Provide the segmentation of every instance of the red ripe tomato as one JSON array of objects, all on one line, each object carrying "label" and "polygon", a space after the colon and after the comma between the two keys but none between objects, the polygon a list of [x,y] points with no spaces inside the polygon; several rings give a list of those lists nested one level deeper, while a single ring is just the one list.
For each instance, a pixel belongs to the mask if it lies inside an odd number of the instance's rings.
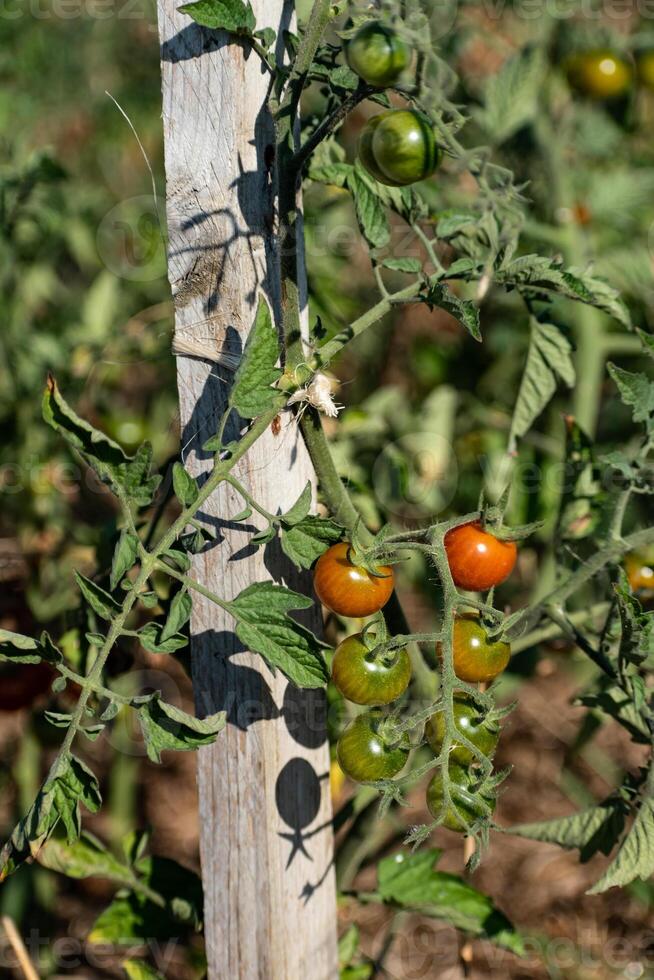
[{"label": "red ripe tomato", "polygon": [[512,572],[517,558],[517,547],[514,541],[501,541],[482,528],[480,522],[476,521],[452,529],[445,534],[444,544],[454,584],[459,588],[471,591],[485,591],[504,582]]},{"label": "red ripe tomato", "polygon": [[47,691],[55,677],[55,671],[47,664],[43,662],[38,664],[3,664],[0,670],[0,711],[10,712],[17,711],[30,706]]},{"label": "red ripe tomato", "polygon": [[373,706],[388,704],[400,697],[406,689],[411,678],[411,662],[406,649],[400,649],[393,654],[380,657],[373,656],[363,640],[362,634],[355,634],[345,639],[336,649],[332,663],[332,678],[336,687],[343,696],[354,703]]},{"label": "red ripe tomato", "polygon": [[[489,642],[486,632],[475,614],[459,616],[454,622],[453,637],[453,664],[455,673],[459,679],[469,683],[490,682],[504,670],[509,662],[511,650],[509,643],[503,641]],[[436,648],[438,656],[443,656],[440,642]]]},{"label": "red ripe tomato", "polygon": [[345,541],[332,546],[319,558],[314,571],[314,588],[319,600],[330,610],[338,615],[356,618],[366,617],[379,611],[390,598],[394,587],[394,574],[391,566],[380,566],[374,575],[362,567],[354,564],[351,559],[351,545]]}]

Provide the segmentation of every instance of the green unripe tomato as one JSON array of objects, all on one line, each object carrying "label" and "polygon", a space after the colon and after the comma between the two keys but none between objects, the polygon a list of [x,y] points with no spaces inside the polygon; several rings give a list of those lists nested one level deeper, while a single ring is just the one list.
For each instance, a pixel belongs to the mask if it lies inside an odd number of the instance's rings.
[{"label": "green unripe tomato", "polygon": [[395,110],[382,121],[373,134],[373,153],[377,164],[390,181],[397,185],[408,185],[427,178],[434,172],[441,159],[441,152],[436,143],[432,124],[425,115],[415,110]]},{"label": "green unripe tomato", "polygon": [[363,131],[359,147],[359,155],[362,163],[376,179],[390,186],[405,186],[427,178],[434,172],[441,158],[441,153],[436,143],[433,128],[427,117],[415,110],[390,110],[370,120]]},{"label": "green unripe tomato", "polygon": [[[487,813],[480,800],[469,790],[475,779],[469,771],[455,764],[449,767],[451,805],[447,808],[442,824],[446,828],[459,833],[466,833],[465,821],[470,827]],[[442,772],[438,771],[434,776],[427,787],[426,802],[430,813],[436,820],[443,815],[444,799],[444,793]],[[488,800],[489,807],[494,811],[495,800]]]},{"label": "green unripe tomato", "polygon": [[571,85],[580,92],[594,99],[600,100],[617,98],[627,93],[631,85],[633,73],[630,64],[618,55],[606,50],[599,50],[577,54],[570,58],[567,64],[568,77]]},{"label": "green unripe tomato", "polygon": [[372,148],[373,137],[376,129],[386,116],[391,115],[394,110],[388,110],[371,118],[362,129],[359,139],[358,148],[358,155],[361,163],[371,176],[381,183],[387,184],[391,183],[383,172],[377,165]]},{"label": "green unripe tomato", "polygon": [[[499,738],[499,726],[493,722],[489,722],[471,696],[463,692],[455,694],[453,701],[455,728],[463,735],[487,757],[492,757]],[[425,725],[425,735],[430,746],[436,755],[440,754],[444,742],[446,722],[444,712],[441,710],[432,715]],[[471,750],[455,740],[452,744],[448,762],[466,766],[478,760]]]},{"label": "green unripe tomato", "polygon": [[638,79],[643,86],[654,91],[654,50],[642,52],[638,57],[637,62],[637,67]]},{"label": "green unripe tomato", "polygon": [[393,659],[373,657],[360,632],[347,638],[336,649],[332,664],[332,678],[337,688],[344,697],[357,704],[375,706],[388,704],[401,696],[408,686],[411,676],[411,662],[406,650],[402,649],[396,652]]},{"label": "green unripe tomato", "polygon": [[378,88],[383,88],[396,82],[409,64],[411,57],[410,48],[391,27],[371,21],[362,26],[347,44],[345,53],[349,67],[367,83]]},{"label": "green unripe tomato", "polygon": [[403,768],[408,758],[410,746],[408,735],[404,733],[395,741],[385,741],[382,724],[386,717],[378,708],[358,715],[345,729],[337,742],[337,757],[342,770],[354,781],[363,783],[392,778]]}]

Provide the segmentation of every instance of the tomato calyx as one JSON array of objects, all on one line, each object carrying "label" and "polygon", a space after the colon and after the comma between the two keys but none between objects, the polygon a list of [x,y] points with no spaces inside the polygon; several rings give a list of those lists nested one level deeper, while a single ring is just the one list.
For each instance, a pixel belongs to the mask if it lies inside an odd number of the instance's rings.
[{"label": "tomato calyx", "polygon": [[384,579],[392,578],[392,573],[390,574],[382,571],[381,565],[372,560],[365,551],[357,550],[353,544],[349,543],[347,549],[347,560],[355,567],[363,568],[370,575],[375,578]]},{"label": "tomato calyx", "polygon": [[380,616],[363,626],[360,636],[368,652],[365,656],[367,662],[380,664],[386,667],[392,667],[398,660],[404,649],[404,644],[397,641],[389,636],[383,616]]},{"label": "tomato calyx", "polygon": [[392,713],[378,719],[375,726],[376,733],[385,747],[390,750],[407,746],[409,742],[408,734],[404,726],[400,721],[396,714]]},{"label": "tomato calyx", "polygon": [[427,801],[429,810],[437,825],[441,825],[453,831],[474,836],[479,830],[490,825],[495,807],[497,786],[506,776],[506,772],[485,776],[474,767],[465,767],[453,762],[440,767],[430,782],[427,789]]}]

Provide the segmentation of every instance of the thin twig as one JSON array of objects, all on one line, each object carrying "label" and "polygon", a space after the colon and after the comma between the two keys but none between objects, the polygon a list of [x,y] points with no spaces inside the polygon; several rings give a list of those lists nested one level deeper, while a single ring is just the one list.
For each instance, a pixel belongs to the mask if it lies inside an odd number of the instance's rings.
[{"label": "thin twig", "polygon": [[15,954],[26,980],[39,980],[39,976],[31,960],[22,938],[19,933],[13,920],[8,916],[3,916],[1,920],[2,926],[9,942]]}]

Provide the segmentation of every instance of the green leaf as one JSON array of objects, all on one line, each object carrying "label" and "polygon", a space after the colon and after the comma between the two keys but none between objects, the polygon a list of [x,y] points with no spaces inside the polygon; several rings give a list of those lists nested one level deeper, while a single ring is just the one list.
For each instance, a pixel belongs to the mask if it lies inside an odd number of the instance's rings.
[{"label": "green leaf", "polygon": [[312,482],[308,481],[300,496],[293,506],[284,514],[280,517],[284,524],[290,527],[299,523],[305,519],[309,513],[311,507],[313,496]]},{"label": "green leaf", "polygon": [[355,167],[347,176],[347,186],[353,197],[357,219],[360,229],[369,246],[377,248],[387,245],[390,240],[390,228],[385,207],[380,198],[373,189],[369,180],[364,176],[359,168]]},{"label": "green leaf", "polygon": [[15,663],[34,664],[45,661],[54,665],[63,662],[64,657],[60,650],[56,647],[48,634],[44,630],[39,641],[33,638],[2,629],[0,629],[0,662],[6,661]]},{"label": "green leaf", "polygon": [[140,507],[149,505],[160,482],[160,476],[149,476],[152,457],[152,446],[145,442],[133,457],[127,457],[119,445],[78,417],[68,405],[60,393],[53,377],[49,376],[43,400],[43,414],[45,421],[63,436],[73,448],[77,450],[105,484],[109,485]]},{"label": "green leaf", "polygon": [[311,631],[302,626],[287,615],[289,610],[310,608],[313,604],[311,599],[271,582],[253,583],[229,603],[237,620],[236,634],[243,644],[252,651],[261,654],[272,668],[279,668],[297,687],[310,688],[324,687],[328,679],[328,673],[321,651],[321,644]]},{"label": "green leaf", "polygon": [[589,891],[589,894],[598,894],[612,887],[624,886],[636,878],[646,880],[654,874],[654,799],[647,798],[642,801],[634,823],[623,840],[614,859],[601,877]]},{"label": "green leaf", "polygon": [[188,592],[181,590],[175,594],[172,600],[166,621],[159,638],[160,642],[164,642],[168,640],[180,631],[190,618],[192,611],[192,598]]},{"label": "green leaf", "polygon": [[279,358],[279,337],[266,300],[260,296],[255,322],[247,338],[242,359],[236,372],[234,383],[230,395],[230,405],[236,409],[243,418],[250,419],[262,414],[278,405],[284,404],[284,395],[271,387],[281,375],[280,369],[276,366]]},{"label": "green leaf", "polygon": [[164,701],[157,694],[145,702],[135,706],[142,731],[148,756],[154,762],[161,762],[161,751],[167,750],[190,751],[200,746],[213,743],[226,724],[226,712],[220,712],[203,719],[199,719]]},{"label": "green leaf", "polygon": [[102,618],[106,620],[110,620],[117,615],[121,607],[112,596],[95,583],[79,573],[75,571],[74,574],[76,581],[84,598],[91,608]]},{"label": "green leaf", "polygon": [[531,334],[528,355],[513,416],[510,438],[510,445],[526,434],[554,395],[560,378],[569,388],[575,385],[575,373],[572,357],[572,346],[560,329],[550,323],[542,323],[531,317]]},{"label": "green leaf", "polygon": [[187,646],[188,644],[188,639],[185,635],[174,633],[164,638],[164,627],[158,623],[151,622],[147,624],[138,631],[138,639],[143,648],[149,652],[156,653],[172,653]]},{"label": "green leaf", "polygon": [[173,488],[176,496],[183,507],[188,507],[195,503],[199,494],[199,489],[196,481],[186,470],[181,462],[175,462],[173,469]]},{"label": "green leaf", "polygon": [[42,846],[48,841],[60,821],[65,829],[68,842],[75,840],[81,832],[81,804],[91,812],[96,813],[102,802],[96,777],[81,760],[70,754],[60,758],[56,774],[42,785],[32,806],[26,815],[18,824],[0,854],[0,882],[16,870],[18,866],[37,854]]},{"label": "green leaf", "polygon": [[309,569],[327,548],[341,539],[343,530],[340,526],[330,519],[310,515],[290,528],[281,527],[281,548],[298,569]]},{"label": "green leaf", "polygon": [[41,850],[38,857],[39,863],[48,868],[74,879],[81,879],[91,877],[103,877],[119,883],[128,883],[132,877],[130,869],[109,852],[99,840],[84,830],[79,839],[70,843],[57,839],[51,839]]},{"label": "green leaf", "polygon": [[607,366],[610,375],[618,388],[621,399],[625,405],[632,407],[633,411],[633,418],[635,422],[644,422],[651,425],[654,414],[654,384],[645,374],[629,372],[610,362]]},{"label": "green leaf", "polygon": [[138,537],[127,531],[123,531],[116,545],[113,558],[110,580],[110,586],[112,590],[115,589],[126,573],[132,568],[135,563],[138,552],[139,541]]},{"label": "green leaf", "polygon": [[478,216],[473,212],[446,211],[439,214],[438,220],[436,228],[436,233],[439,238],[448,239],[465,232],[474,230],[478,221]]},{"label": "green leaf", "polygon": [[254,32],[254,36],[259,39],[266,50],[270,49],[275,43],[277,36],[276,31],[269,27],[267,27]]},{"label": "green leaf", "polygon": [[122,962],[122,967],[130,980],[166,980],[163,976],[145,961],[129,958]]},{"label": "green leaf", "polygon": [[256,25],[256,19],[249,0],[245,2],[241,0],[197,0],[197,2],[186,4],[179,7],[179,11],[188,14],[194,21],[202,26],[213,29],[223,29],[239,35],[251,36],[254,32]]},{"label": "green leaf", "polygon": [[613,718],[629,732],[633,740],[642,744],[651,744],[651,734],[646,720],[635,704],[632,697],[617,685],[612,685],[607,680],[598,692],[585,694],[578,698],[579,703],[587,707],[598,709]]},{"label": "green leaf", "polygon": [[556,844],[567,849],[579,848],[581,861],[585,862],[598,852],[608,854],[616,844],[624,828],[626,808],[621,800],[611,798],[601,804],[562,818],[512,826],[506,831],[521,837]]},{"label": "green leaf", "polygon": [[163,908],[137,891],[130,894],[120,894],[95,922],[88,937],[90,944],[133,945],[154,940],[179,939],[182,932],[181,924],[196,931],[201,928],[203,901],[201,882],[195,873],[167,858],[155,856],[139,859],[134,869],[142,883],[166,901]]},{"label": "green leaf", "polygon": [[438,307],[444,309],[453,316],[465,327],[475,340],[481,341],[481,336],[479,322],[479,309],[473,302],[460,299],[445,284],[439,283],[430,286],[428,290],[420,295],[419,299],[431,308]]},{"label": "green leaf", "polygon": [[588,273],[573,269],[565,269],[561,263],[556,260],[533,254],[529,254],[515,259],[495,272],[496,281],[507,286],[515,286],[532,295],[553,293],[594,306],[606,312],[627,327],[631,327],[631,320],[629,312],[616,290],[603,280],[595,278]]},{"label": "green leaf", "polygon": [[396,271],[408,273],[419,274],[422,270],[422,264],[418,258],[401,257],[399,258],[392,258],[384,259],[382,264],[384,268]]},{"label": "green leaf", "polygon": [[650,357],[654,358],[654,336],[637,327],[637,333],[641,341],[644,350]]},{"label": "green leaf", "polygon": [[181,571],[185,572],[189,570],[191,566],[191,561],[188,555],[183,551],[171,548],[166,550],[163,554],[171,560]]},{"label": "green leaf", "polygon": [[437,848],[410,854],[400,852],[381,861],[378,865],[378,890],[382,900],[436,918],[442,919],[461,929],[476,935],[483,936],[502,946],[519,954],[523,951],[523,939],[514,929],[509,921],[493,904],[490,898],[472,887],[455,875],[436,871],[434,865],[441,853]]},{"label": "green leaf", "polygon": [[481,109],[473,110],[473,116],[478,125],[483,129],[495,145],[500,145],[533,119],[540,108],[540,98],[546,65],[541,49],[533,48],[524,50],[505,62],[500,71],[489,76],[484,88],[482,97],[484,105]]},{"label": "green leaf", "polygon": [[339,940],[338,945],[339,966],[342,968],[349,965],[357,952],[359,945],[359,931],[356,924],[352,924]]}]

